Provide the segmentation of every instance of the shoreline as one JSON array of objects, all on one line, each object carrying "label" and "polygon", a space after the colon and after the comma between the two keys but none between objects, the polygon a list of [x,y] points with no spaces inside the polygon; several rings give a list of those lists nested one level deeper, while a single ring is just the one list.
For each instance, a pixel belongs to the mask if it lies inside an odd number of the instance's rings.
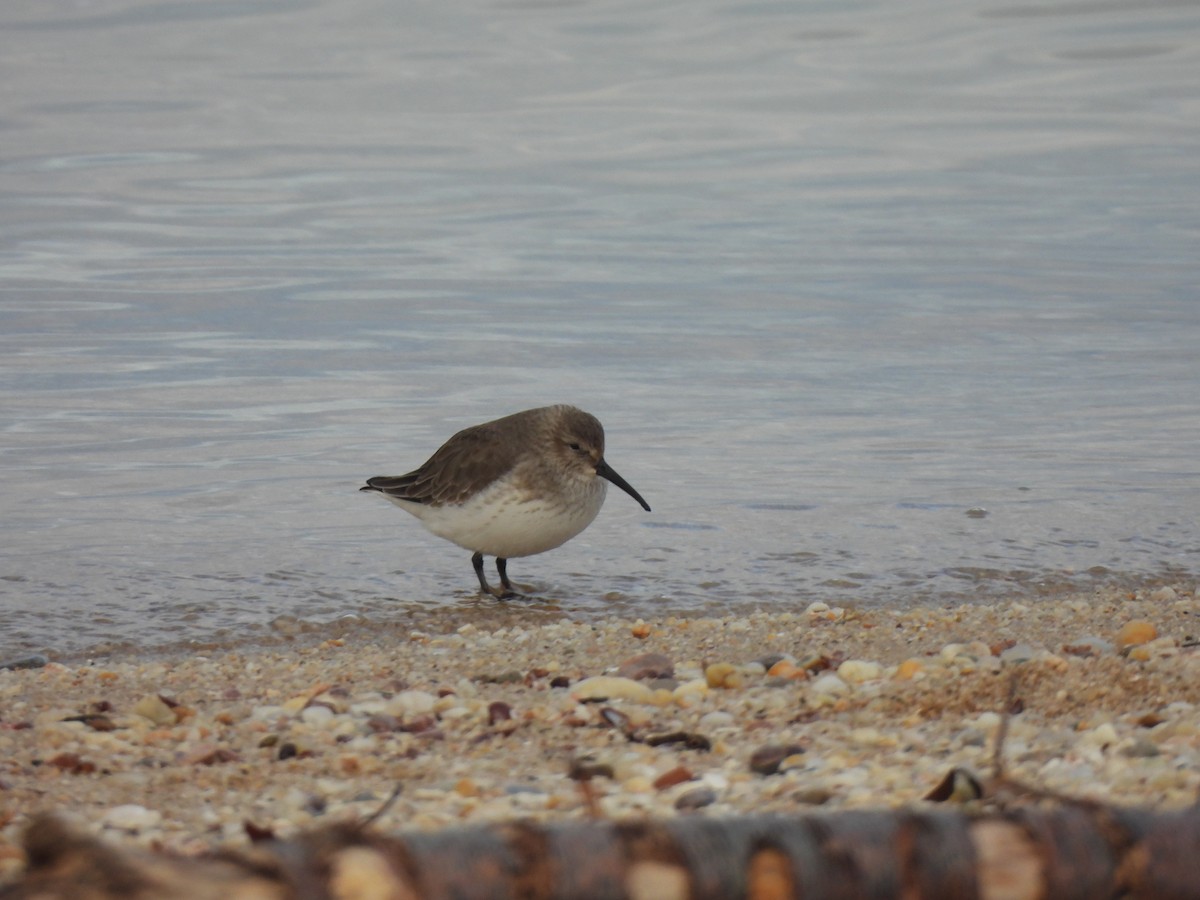
[{"label": "shoreline", "polygon": [[572,764],[590,768],[593,799],[604,816],[726,815],[821,808],[889,808],[917,803],[955,766],[986,776],[1014,672],[1020,711],[1011,717],[1004,752],[1008,773],[1024,782],[1072,796],[1163,809],[1194,803],[1200,784],[1200,598],[1192,581],[1134,592],[1106,589],[1061,597],[901,609],[842,609],[816,604],[800,611],[703,618],[667,616],[642,620],[522,622],[519,607],[453,627],[339,636],[287,646],[247,647],[142,660],[115,659],[0,672],[0,878],[14,875],[23,864],[20,835],[34,813],[51,811],[108,840],[193,852],[246,843],[244,822],[285,837],[318,825],[370,816],[399,785],[402,793],[374,825],[382,831],[433,829],[519,818],[558,820],[587,817],[589,800],[567,773]]},{"label": "shoreline", "polygon": [[[772,613],[784,605],[775,600],[715,600],[703,605],[687,602],[676,606],[668,599],[634,599],[617,592],[583,605],[538,592],[526,597],[503,601],[463,590],[449,599],[435,601],[393,598],[388,609],[349,611],[327,618],[307,618],[283,613],[268,621],[207,628],[179,623],[175,640],[112,638],[62,646],[23,640],[0,648],[0,672],[10,662],[33,656],[73,666],[186,659],[201,654],[272,652],[314,647],[331,638],[367,642],[377,638],[402,642],[413,629],[431,633],[449,633],[466,623],[490,629],[570,621],[603,623],[614,618],[629,619],[647,615],[693,619]],[[1018,602],[1038,606],[1082,596],[1111,595],[1147,596],[1164,587],[1188,589],[1198,581],[1192,572],[1169,568],[1155,574],[1120,574],[1109,571],[1081,573],[1045,573],[1036,579],[987,582],[977,585],[978,590],[933,594],[916,589],[879,596],[850,589],[815,594],[802,591],[787,609],[793,613],[816,601],[866,614],[882,610],[948,609]]]}]

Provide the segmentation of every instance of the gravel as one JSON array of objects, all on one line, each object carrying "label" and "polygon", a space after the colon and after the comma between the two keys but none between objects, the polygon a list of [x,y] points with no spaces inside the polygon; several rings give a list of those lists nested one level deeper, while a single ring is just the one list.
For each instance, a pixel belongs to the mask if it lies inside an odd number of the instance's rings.
[{"label": "gravel", "polygon": [[703,815],[916,805],[956,766],[985,780],[1003,714],[1011,712],[1003,755],[1011,776],[1046,790],[1118,804],[1171,809],[1195,802],[1200,784],[1200,606],[1194,584],[1141,592],[1102,592],[1057,599],[897,611],[813,606],[725,618],[669,617],[596,623],[489,621],[486,610],[447,633],[413,632],[401,640],[351,635],[313,644],[78,665],[56,663],[0,670],[0,879],[22,869],[21,830],[38,811],[60,812],[82,829],[123,842],[194,852],[247,842],[246,824],[286,837],[313,826],[371,816],[399,785],[401,794],[375,824],[382,830],[434,829],[506,819]]}]

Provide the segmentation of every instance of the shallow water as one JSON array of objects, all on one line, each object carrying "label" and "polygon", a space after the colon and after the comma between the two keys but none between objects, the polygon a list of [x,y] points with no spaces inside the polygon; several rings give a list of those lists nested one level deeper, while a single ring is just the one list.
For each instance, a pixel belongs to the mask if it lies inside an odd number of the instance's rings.
[{"label": "shallow water", "polygon": [[616,490],[591,529],[556,552],[512,563],[512,576],[540,588],[528,615],[636,615],[832,603],[895,604],[1045,592],[1103,581],[1194,578],[1200,546],[1200,298],[1200,100],[1200,7],[1184,3],[667,4],[138,3],[109,0],[68,8],[18,0],[0,10],[6,91],[0,110],[0,543],[0,654],[39,648],[62,654],[193,641],[226,644],[329,623],[483,614],[467,555],[356,486],[368,475],[407,472],[462,426],[530,406],[574,401],[606,422],[609,462],[649,500],[651,515]]}]

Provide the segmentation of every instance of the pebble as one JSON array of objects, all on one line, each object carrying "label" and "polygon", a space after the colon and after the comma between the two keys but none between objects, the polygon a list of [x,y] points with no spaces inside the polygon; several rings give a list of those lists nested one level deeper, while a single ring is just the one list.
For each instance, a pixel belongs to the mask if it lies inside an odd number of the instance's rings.
[{"label": "pebble", "polygon": [[640,681],[645,680],[666,679],[673,678],[675,673],[674,664],[672,660],[664,654],[651,652],[638,655],[625,660],[618,666],[617,676]]},{"label": "pebble", "polygon": [[1155,743],[1143,737],[1138,737],[1130,744],[1122,748],[1120,752],[1124,756],[1130,758],[1153,758],[1161,755],[1161,750]]},{"label": "pebble", "polygon": [[137,702],[132,709],[133,713],[158,725],[172,725],[177,723],[176,711],[157,695],[147,695]]},{"label": "pebble", "polygon": [[745,678],[735,665],[728,663],[714,663],[705,668],[705,680],[709,688],[718,689],[734,689],[742,687],[745,683]]},{"label": "pebble", "polygon": [[1074,656],[1105,656],[1116,652],[1114,644],[1096,635],[1086,635],[1064,645],[1063,652]]},{"label": "pebble", "polygon": [[877,663],[865,660],[852,659],[844,662],[837,668],[837,677],[848,684],[859,684],[880,679],[883,675],[883,667]]},{"label": "pebble", "polygon": [[103,827],[133,834],[138,834],[158,827],[161,823],[163,818],[161,813],[136,804],[127,804],[112,808],[103,814],[101,821]]},{"label": "pebble", "polygon": [[662,790],[686,782],[695,780],[695,775],[691,770],[684,766],[678,766],[671,769],[654,779],[653,786],[656,790]]},{"label": "pebble", "polygon": [[1039,656],[1040,652],[1029,643],[1020,642],[1002,651],[1000,655],[1000,660],[1003,665],[1014,665],[1031,661],[1035,659]]},{"label": "pebble", "polygon": [[710,786],[702,785],[685,790],[677,796],[673,804],[675,809],[682,811],[689,811],[699,809],[715,803],[717,799],[717,794]]},{"label": "pebble", "polygon": [[689,705],[706,696],[709,690],[708,682],[703,678],[685,682],[676,687],[672,692],[673,698],[682,705]]},{"label": "pebble", "polygon": [[649,703],[654,695],[653,690],[642,683],[629,678],[617,676],[595,676],[576,683],[571,689],[571,695],[580,702],[595,702],[622,699],[640,703]]},{"label": "pebble", "polygon": [[925,665],[921,660],[910,658],[905,660],[897,667],[894,678],[899,681],[905,681],[914,679],[921,675],[925,669]]},{"label": "pebble", "polygon": [[837,675],[826,673],[813,680],[810,687],[811,691],[817,695],[834,696],[844,696],[850,693],[851,689],[847,682]]},{"label": "pebble", "polygon": [[767,668],[766,674],[773,678],[788,680],[800,680],[808,678],[809,674],[807,670],[796,665],[794,661],[789,659],[780,659]]},{"label": "pebble", "polygon": [[803,748],[797,745],[785,745],[780,744],[762,746],[753,752],[749,760],[749,768],[754,772],[760,775],[772,775],[777,773],[790,758],[801,755],[805,752]]},{"label": "pebble", "polygon": [[1157,629],[1153,624],[1147,621],[1134,619],[1124,624],[1118,632],[1115,638],[1115,645],[1122,650],[1135,646],[1148,643],[1157,637]]},{"label": "pebble", "polygon": [[1118,743],[1119,735],[1112,724],[1105,722],[1087,731],[1081,735],[1079,743],[1082,746],[1106,749]]},{"label": "pebble", "polygon": [[427,691],[419,690],[405,690],[394,695],[385,707],[388,714],[401,717],[409,717],[433,712],[438,699],[435,695]]},{"label": "pebble", "polygon": [[709,732],[733,726],[736,720],[733,714],[727,711],[721,710],[716,710],[703,715],[699,721],[699,726],[702,731]]},{"label": "pebble", "polygon": [[300,714],[300,718],[304,723],[312,725],[326,725],[333,721],[335,714],[331,708],[323,705],[313,705],[303,709]]},{"label": "pebble", "polygon": [[32,669],[45,667],[49,662],[47,657],[41,654],[33,654],[25,656],[13,658],[8,660],[0,661],[0,670],[9,669],[9,670]]}]

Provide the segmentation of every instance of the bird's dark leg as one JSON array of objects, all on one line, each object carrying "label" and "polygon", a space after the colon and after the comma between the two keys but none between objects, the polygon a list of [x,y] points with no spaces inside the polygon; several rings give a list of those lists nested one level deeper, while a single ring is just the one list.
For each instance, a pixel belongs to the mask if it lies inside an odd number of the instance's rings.
[{"label": "bird's dark leg", "polygon": [[491,588],[486,579],[484,571],[483,553],[477,552],[472,555],[472,563],[480,584],[482,592],[489,594],[495,595],[495,591]]},{"label": "bird's dark leg", "polygon": [[514,592],[514,588],[507,575],[507,559],[498,557],[496,560],[496,567],[503,586],[507,591]]},{"label": "bird's dark leg", "polygon": [[504,560],[497,560],[497,566],[504,588],[499,590],[488,585],[484,572],[484,561],[482,552],[475,552],[472,557],[472,563],[478,578],[483,592],[499,599],[506,599],[517,596],[507,579],[504,566]]},{"label": "bird's dark leg", "polygon": [[507,559],[503,558],[496,558],[497,569],[503,586],[505,590],[504,597],[516,597],[533,590],[533,586],[522,584],[515,584],[508,579],[507,572]]}]

